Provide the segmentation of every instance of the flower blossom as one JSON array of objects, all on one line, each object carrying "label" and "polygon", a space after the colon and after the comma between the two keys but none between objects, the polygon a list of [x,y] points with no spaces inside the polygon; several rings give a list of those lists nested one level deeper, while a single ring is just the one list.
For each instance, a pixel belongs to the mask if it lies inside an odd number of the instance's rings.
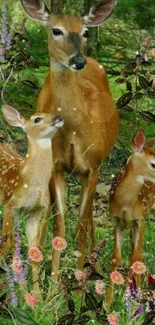
[{"label": "flower blossom", "polygon": [[154,49],[153,48],[151,52],[152,56],[154,56],[155,58],[155,48]]},{"label": "flower blossom", "polygon": [[52,241],[52,245],[55,250],[60,251],[64,250],[67,246],[67,243],[65,239],[61,237],[54,237]]},{"label": "flower blossom", "polygon": [[87,273],[85,272],[83,272],[77,269],[78,270],[75,270],[74,274],[77,281],[81,281],[86,279],[87,277]]},{"label": "flower blossom", "polygon": [[22,273],[23,270],[22,263],[21,259],[16,255],[13,256],[12,267],[13,271],[17,273]]},{"label": "flower blossom", "polygon": [[115,271],[110,274],[111,281],[115,284],[119,285],[124,283],[124,279],[121,273],[117,271]]},{"label": "flower blossom", "polygon": [[24,297],[26,301],[27,305],[32,306],[30,307],[35,307],[38,303],[38,301],[34,293],[28,293],[24,295]]},{"label": "flower blossom", "polygon": [[114,325],[118,325],[119,324],[119,320],[117,315],[115,314],[109,314],[107,317],[109,324]]},{"label": "flower blossom", "polygon": [[134,273],[138,274],[142,274],[146,272],[146,265],[145,267],[144,263],[137,261],[136,262],[135,261],[131,267],[134,272]]},{"label": "flower blossom", "polygon": [[42,261],[43,259],[43,255],[41,251],[36,247],[33,247],[29,249],[28,253],[30,260],[31,260],[37,263]]},{"label": "flower blossom", "polygon": [[101,295],[105,293],[104,284],[102,280],[97,280],[95,284],[95,290],[97,294]]}]

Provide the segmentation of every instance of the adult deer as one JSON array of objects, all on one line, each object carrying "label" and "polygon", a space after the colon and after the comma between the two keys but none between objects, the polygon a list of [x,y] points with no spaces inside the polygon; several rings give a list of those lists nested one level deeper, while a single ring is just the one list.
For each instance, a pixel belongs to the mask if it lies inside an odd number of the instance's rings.
[{"label": "adult deer", "polygon": [[[79,267],[82,268],[84,261],[84,250],[87,233],[89,234],[90,253],[94,243],[94,231],[92,205],[98,177],[98,169],[102,162],[109,154],[117,138],[119,121],[118,112],[114,109],[115,104],[112,98],[105,72],[96,60],[84,56],[83,52],[87,34],[87,27],[91,27],[99,25],[105,21],[111,14],[115,6],[115,0],[101,1],[96,7],[92,7],[87,14],[82,17],[78,17],[69,15],[55,15],[50,12],[41,0],[21,0],[22,6],[30,17],[35,20],[43,21],[46,25],[48,33],[48,44],[50,59],[50,70],[39,96],[37,103],[37,110],[42,112],[52,112],[54,115],[58,110],[65,119],[65,126],[61,134],[54,136],[53,147],[54,171],[50,184],[52,201],[56,202],[58,213],[55,218],[55,225],[54,234],[64,237],[65,233],[64,216],[65,212],[64,205],[64,171],[81,177],[82,181],[80,212],[77,234],[78,238],[78,249],[81,253],[79,260]],[[59,265],[59,252],[54,251],[53,262],[52,275],[57,276]]]},{"label": "adult deer", "polygon": [[[130,265],[137,261],[142,261],[142,247],[145,225],[145,219],[150,209],[154,207],[155,201],[155,151],[147,146],[155,143],[155,138],[146,140],[143,131],[139,130],[134,137],[132,143],[133,151],[126,165],[114,180],[111,188],[110,203],[110,211],[112,219],[115,221],[114,240],[114,249],[112,259],[112,271],[115,271],[120,263],[121,259],[121,251],[124,231],[127,227],[131,228],[131,244],[132,248]],[[107,297],[109,303],[112,299],[112,295],[113,287],[111,282]],[[140,282],[140,276],[136,274],[136,278],[138,285]]]},{"label": "adult deer", "polygon": [[[0,200],[4,207],[4,211],[2,233],[10,236],[9,240],[4,247],[3,251],[1,251],[1,255],[4,255],[11,244],[14,230],[15,217],[23,215],[27,216],[26,223],[26,229],[29,248],[38,246],[42,248],[44,241],[44,232],[39,232],[40,225],[43,224],[49,214],[51,208],[50,201],[49,183],[51,176],[53,164],[52,159],[51,139],[59,128],[63,126],[63,118],[59,116],[53,116],[48,113],[38,113],[33,115],[30,119],[26,119],[19,114],[19,112],[9,105],[4,105],[2,108],[4,115],[8,123],[14,126],[22,128],[27,133],[28,139],[28,152],[25,158],[22,158],[15,150],[14,146],[4,143],[0,145]],[[32,267],[34,290],[39,291],[38,276],[38,265],[33,262]]]}]

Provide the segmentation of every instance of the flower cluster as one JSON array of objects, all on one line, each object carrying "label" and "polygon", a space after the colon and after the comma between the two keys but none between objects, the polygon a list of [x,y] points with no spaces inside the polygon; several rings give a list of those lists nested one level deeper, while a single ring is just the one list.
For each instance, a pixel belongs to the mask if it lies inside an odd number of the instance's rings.
[{"label": "flower cluster", "polygon": [[97,280],[95,284],[95,290],[97,294],[101,295],[105,293],[105,291],[104,284],[102,280]]},{"label": "flower cluster", "polygon": [[[144,311],[143,305],[141,303],[142,296],[140,288],[137,286],[136,281],[134,276],[131,276],[129,279],[129,283],[127,288],[126,291],[126,304],[125,304],[129,314],[130,318],[134,318],[136,316],[140,314]],[[136,305],[138,302],[138,306],[134,313],[135,314],[131,314],[131,304],[130,300],[135,301]]]},{"label": "flower cluster", "polygon": [[7,23],[7,15],[6,0],[3,0],[2,11],[1,27],[1,31],[0,48],[0,62],[6,61],[5,60],[5,53],[11,49],[12,37],[13,32],[14,22],[12,21],[9,31],[8,32]]}]

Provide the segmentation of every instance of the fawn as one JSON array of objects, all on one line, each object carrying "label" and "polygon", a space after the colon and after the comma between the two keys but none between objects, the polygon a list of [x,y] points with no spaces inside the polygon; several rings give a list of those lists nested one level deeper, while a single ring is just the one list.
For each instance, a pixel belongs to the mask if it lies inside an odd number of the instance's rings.
[{"label": "fawn", "polygon": [[[50,201],[49,182],[51,175],[53,166],[51,141],[57,130],[63,126],[63,118],[59,116],[52,116],[51,114],[43,113],[39,113],[35,114],[28,119],[23,118],[19,113],[19,112],[9,105],[4,105],[2,108],[3,113],[7,122],[13,126],[20,127],[27,133],[28,141],[28,149],[26,157],[22,158],[11,144],[0,144],[0,194],[1,202],[4,206],[4,211],[2,233],[9,234],[10,243],[5,246],[2,255],[4,255],[11,244],[11,235],[13,231],[14,220],[17,215],[21,215],[21,213],[27,216],[26,230],[29,248],[36,246],[42,247],[44,240],[45,233],[43,230],[50,211]],[[32,264],[34,288],[39,291],[38,278],[38,269],[36,265]],[[42,233],[38,236],[39,229],[41,222],[43,225]]]},{"label": "fawn", "polygon": [[[145,226],[145,218],[151,208],[154,208],[155,200],[155,151],[148,147],[148,145],[152,145],[155,138],[146,140],[143,131],[139,129],[133,138],[132,142],[133,152],[128,160],[126,165],[114,180],[111,188],[110,201],[110,213],[112,218],[115,222],[114,237],[114,248],[112,258],[112,271],[116,271],[121,259],[121,251],[123,239],[123,233],[126,228],[131,228],[131,232],[130,236],[132,249],[131,254],[131,265],[136,261],[142,261],[142,245]],[[113,287],[112,289],[112,282],[108,292],[108,301],[111,302]],[[140,284],[140,276],[136,275],[137,284]]]},{"label": "fawn", "polygon": [[[65,119],[65,126],[62,131],[56,134],[53,141],[53,155],[54,171],[50,182],[51,196],[52,203],[56,203],[57,213],[55,217],[54,235],[64,237],[65,235],[65,171],[81,178],[81,192],[79,212],[79,219],[77,233],[78,250],[82,253],[79,259],[79,268],[82,268],[84,263],[84,252],[87,236],[89,240],[89,254],[91,255],[95,240],[94,236],[93,213],[93,200],[98,178],[98,170],[101,164],[106,158],[111,151],[115,143],[117,137],[119,125],[119,117],[109,87],[106,73],[101,65],[95,60],[84,55],[84,47],[87,37],[87,28],[99,25],[102,23],[111,15],[116,4],[116,0],[101,0],[97,5],[90,8],[87,13],[80,17],[69,15],[56,15],[50,12],[45,3],[41,0],[21,0],[22,6],[30,18],[37,21],[43,22],[48,32],[48,44],[50,60],[50,71],[40,92],[37,102],[37,111],[55,114],[60,110]],[[52,276],[57,278],[59,267],[60,252],[55,251],[53,257]]]}]

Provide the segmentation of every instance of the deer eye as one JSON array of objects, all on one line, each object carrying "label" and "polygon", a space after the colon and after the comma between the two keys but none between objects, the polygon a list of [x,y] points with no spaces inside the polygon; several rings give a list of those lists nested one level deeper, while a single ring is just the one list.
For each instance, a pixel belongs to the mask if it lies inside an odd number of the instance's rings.
[{"label": "deer eye", "polygon": [[52,32],[54,36],[58,36],[63,35],[63,31],[57,28],[53,28],[52,31]]},{"label": "deer eye", "polygon": [[155,169],[155,163],[151,163],[151,167]]},{"label": "deer eye", "polygon": [[89,34],[88,30],[85,30],[82,36],[85,38],[87,38]]},{"label": "deer eye", "polygon": [[34,124],[35,122],[36,124],[42,121],[44,119],[40,117],[36,117],[34,120]]}]

